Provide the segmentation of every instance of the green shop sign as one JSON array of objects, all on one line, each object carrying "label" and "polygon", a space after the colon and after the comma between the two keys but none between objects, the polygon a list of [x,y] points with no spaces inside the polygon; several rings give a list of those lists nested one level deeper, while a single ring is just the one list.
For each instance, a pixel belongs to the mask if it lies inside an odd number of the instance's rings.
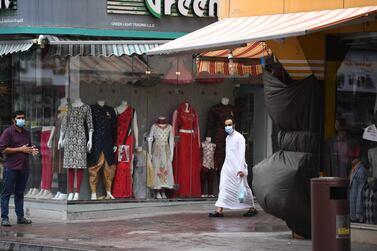
[{"label": "green shop sign", "polygon": [[163,16],[182,16],[213,17],[217,16],[218,10],[219,0],[116,0],[107,0],[107,13],[120,14],[147,15],[151,14],[157,18],[161,18]]},{"label": "green shop sign", "polygon": [[17,0],[0,0],[0,10],[13,10],[17,9]]}]

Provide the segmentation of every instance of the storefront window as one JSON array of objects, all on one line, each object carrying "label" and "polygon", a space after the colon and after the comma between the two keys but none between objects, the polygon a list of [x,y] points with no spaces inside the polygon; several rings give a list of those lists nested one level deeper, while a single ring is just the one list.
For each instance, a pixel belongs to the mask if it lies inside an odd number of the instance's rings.
[{"label": "storefront window", "polygon": [[[377,97],[377,54],[372,48],[368,48],[368,42],[362,48],[353,46],[356,41],[347,41],[351,45],[339,67],[337,74],[337,88],[336,121],[335,126],[336,132],[336,136],[328,142],[328,150],[331,156],[329,157],[331,165],[330,175],[344,177],[350,179],[350,213],[351,221],[360,223],[377,224],[375,210],[373,213],[372,198],[375,192],[377,173],[377,137],[376,123]],[[360,45],[361,41],[357,41]]]},{"label": "storefront window", "polygon": [[[16,54],[7,58],[2,58],[1,62],[11,68],[13,76],[4,76],[0,86],[0,95],[9,95],[0,102],[6,102],[4,111],[24,110],[28,121],[27,128],[31,131],[32,143],[40,149],[40,156],[30,159],[31,170],[26,197],[30,199],[55,199],[64,201],[87,200],[139,200],[213,197],[217,195],[219,176],[225,153],[225,136],[223,120],[227,115],[235,115],[238,130],[244,134],[248,145],[247,160],[250,166],[264,158],[265,149],[254,149],[254,138],[264,142],[266,137],[254,133],[254,128],[264,129],[253,124],[260,118],[266,119],[265,113],[260,111],[264,105],[260,78],[250,75],[246,69],[239,68],[242,74],[218,72],[211,74],[205,71],[198,72],[198,61],[190,55],[148,57],[144,55],[118,56],[51,56],[46,48],[37,47],[24,54]],[[10,123],[10,114],[2,111],[1,119]]]}]

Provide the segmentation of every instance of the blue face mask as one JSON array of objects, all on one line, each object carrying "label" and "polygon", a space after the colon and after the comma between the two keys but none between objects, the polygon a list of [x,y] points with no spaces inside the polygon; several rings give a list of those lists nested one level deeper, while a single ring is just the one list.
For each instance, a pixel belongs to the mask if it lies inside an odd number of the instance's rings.
[{"label": "blue face mask", "polygon": [[225,132],[230,135],[234,132],[234,128],[231,126],[225,126]]},{"label": "blue face mask", "polygon": [[21,128],[23,128],[25,125],[25,120],[23,119],[15,119],[16,123],[17,126]]}]

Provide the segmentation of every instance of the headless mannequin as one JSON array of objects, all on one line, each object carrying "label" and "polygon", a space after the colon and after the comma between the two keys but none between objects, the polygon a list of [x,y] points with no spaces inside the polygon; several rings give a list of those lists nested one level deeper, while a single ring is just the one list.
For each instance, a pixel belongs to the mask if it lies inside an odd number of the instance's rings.
[{"label": "headless mannequin", "polygon": [[[111,191],[106,191],[106,198],[113,199],[115,199],[113,195],[112,196]],[[98,99],[97,104],[102,107],[105,105],[105,101],[103,100],[99,100]],[[91,193],[91,200],[97,200],[97,194],[95,193]],[[114,152],[116,151],[116,147],[114,145]]]},{"label": "headless mannequin", "polygon": [[[138,147],[138,130],[137,117],[136,110],[133,117],[132,125],[132,129],[134,134],[135,142],[135,148]],[[120,114],[125,111],[128,107],[128,102],[126,101],[122,101],[120,105],[117,107],[115,109],[116,114]]]},{"label": "headless mannequin", "polygon": [[[211,168],[209,167],[214,168],[214,150],[215,149],[216,145],[212,142],[212,138],[210,137],[206,137],[204,142],[202,144],[202,149],[203,153],[202,158],[203,156],[202,165],[201,176],[202,192],[206,191],[207,189],[207,194],[205,196],[203,193],[202,197],[214,197],[213,188],[214,172],[213,174],[214,169],[208,169]],[[211,152],[212,156],[213,157],[209,160],[204,158],[208,158],[208,153],[204,151],[206,150],[207,151],[211,151],[209,149],[213,150],[213,152]],[[210,148],[208,149],[207,147],[211,147]],[[206,190],[205,188],[206,186],[207,188]]]},{"label": "headless mannequin", "polygon": [[[69,168],[68,171],[68,181],[69,183],[74,182],[75,176],[75,170],[76,172],[76,187],[80,187],[83,175],[83,169],[75,169]],[[89,138],[87,144],[87,151],[90,152],[92,147],[92,140],[93,132],[91,129],[89,132]],[[71,200],[78,200],[79,196],[78,192],[73,193],[73,191],[69,191],[68,198],[66,199]],[[60,132],[60,135],[58,145],[58,149],[60,149],[64,147],[64,132]],[[80,107],[85,104],[80,100],[82,99],[78,98],[77,97],[72,104],[73,107]]]},{"label": "headless mannequin", "polygon": [[[164,117],[159,117],[156,123],[159,127],[163,128],[167,127],[167,119]],[[155,189],[156,198],[159,199],[164,198],[162,199],[166,199],[167,198],[165,193],[163,189]],[[174,160],[173,159],[174,149],[174,141],[173,139],[169,139],[169,144],[171,156],[170,157],[170,161]],[[153,138],[152,140],[148,140],[148,152],[151,153],[152,153],[152,148]],[[188,106],[187,109],[188,111]]]}]

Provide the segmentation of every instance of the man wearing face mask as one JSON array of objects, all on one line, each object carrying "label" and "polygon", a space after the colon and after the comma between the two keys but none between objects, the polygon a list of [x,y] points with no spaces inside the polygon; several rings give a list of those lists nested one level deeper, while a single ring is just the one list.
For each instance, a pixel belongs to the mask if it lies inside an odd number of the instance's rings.
[{"label": "man wearing face mask", "polygon": [[[234,129],[235,127],[234,119],[231,117],[226,117],[224,122],[225,130],[228,135],[226,139],[225,159],[222,168],[220,178],[219,192],[218,199],[215,205],[217,209],[214,213],[210,213],[209,217],[224,217],[223,210],[224,208],[233,209],[250,209],[243,215],[250,217],[255,215],[258,213],[254,204],[252,192],[247,182],[248,169],[245,160],[245,152],[246,148],[245,139],[242,134],[241,134]],[[243,195],[241,200],[239,195],[241,190],[242,190]]]},{"label": "man wearing face mask", "polygon": [[25,218],[23,206],[24,198],[24,193],[28,179],[29,169],[29,155],[31,154],[34,156],[38,154],[38,149],[31,145],[30,133],[25,128],[25,115],[23,111],[17,111],[13,114],[12,119],[13,125],[3,131],[0,137],[0,151],[5,157],[3,175],[4,188],[1,194],[1,219],[2,217],[1,226],[11,226],[8,215],[9,211],[9,201],[11,194],[14,194],[15,211],[17,216],[17,224],[31,224],[31,220]]}]

